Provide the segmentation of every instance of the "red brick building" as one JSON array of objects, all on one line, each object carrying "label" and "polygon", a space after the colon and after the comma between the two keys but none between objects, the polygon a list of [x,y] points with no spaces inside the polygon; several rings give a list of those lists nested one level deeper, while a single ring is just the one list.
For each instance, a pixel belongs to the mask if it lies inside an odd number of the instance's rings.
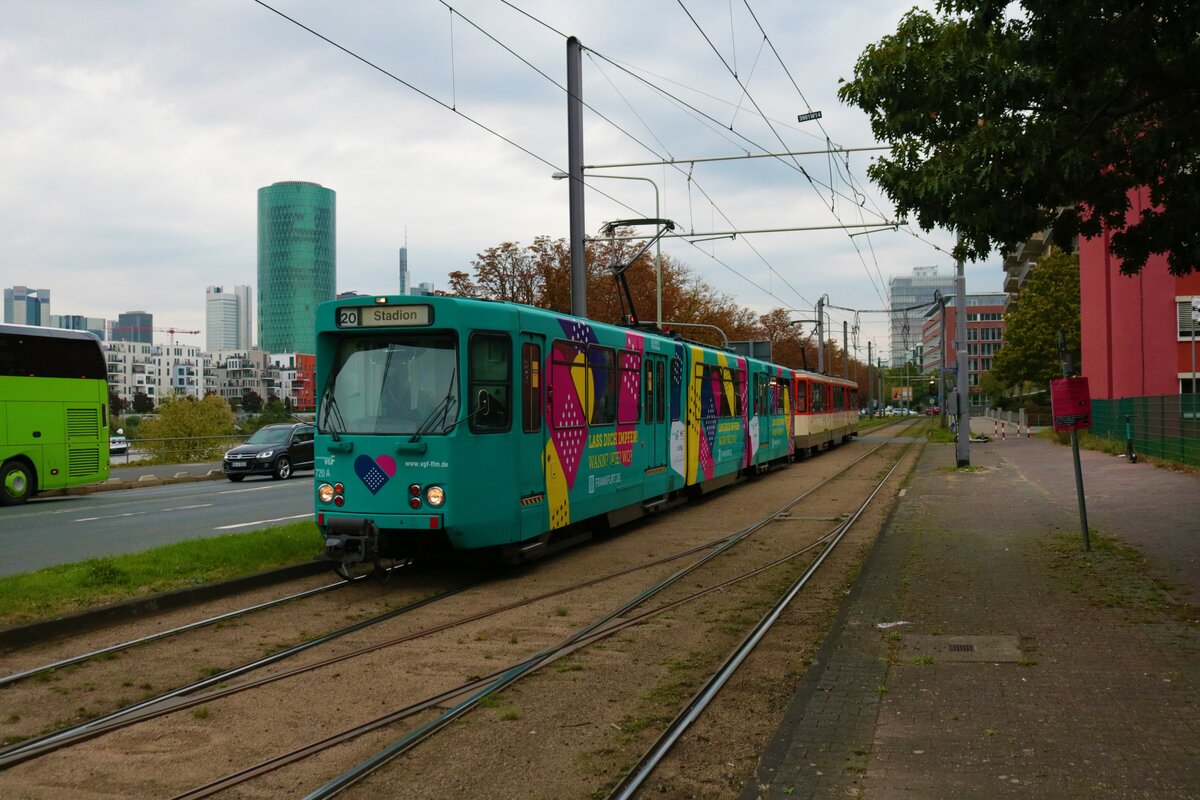
[{"label": "red brick building", "polygon": [[[965,298],[966,311],[968,383],[972,408],[980,408],[990,405],[990,399],[979,390],[980,376],[991,369],[993,358],[1002,346],[1004,339],[1004,306],[1007,298],[1004,293],[990,294],[968,294]],[[943,313],[941,307],[936,306],[926,314],[922,329],[922,372],[936,376],[944,366],[949,371],[946,376],[946,392],[954,387],[957,367],[957,352],[954,346],[957,316],[954,297],[946,302],[943,334]]]}]

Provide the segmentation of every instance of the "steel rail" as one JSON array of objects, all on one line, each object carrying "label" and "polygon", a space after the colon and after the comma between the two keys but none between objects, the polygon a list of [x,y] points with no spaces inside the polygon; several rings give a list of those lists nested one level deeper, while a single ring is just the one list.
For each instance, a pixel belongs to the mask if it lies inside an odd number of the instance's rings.
[{"label": "steel rail", "polygon": [[[318,587],[200,620],[145,636],[108,646],[85,653],[8,675],[0,677],[0,687],[43,673],[63,668],[95,658],[198,629],[239,617],[243,615],[302,599],[345,586],[371,576],[361,575],[348,580],[344,579]],[[404,565],[400,565],[391,569],[399,569]]]},{"label": "steel rail", "polygon": [[171,700],[209,687],[280,661],[376,624],[466,591],[487,581],[474,581],[366,619],[256,660],[221,672],[196,682],[160,694],[156,696],[82,723],[0,749],[0,770],[89,738],[111,728],[111,723]]},{"label": "steel rail", "polygon": [[828,545],[763,618],[684,709],[672,722],[630,773],[621,781],[609,796],[611,800],[628,800],[641,786],[682,735],[698,718],[779,618],[824,562],[827,557],[875,498],[900,465],[912,445],[910,442],[893,466],[852,516],[843,523]]},{"label": "steel rail", "polygon": [[885,441],[808,491],[789,502],[784,508],[733,534],[727,542],[702,558],[639,593],[618,607],[577,632],[562,645],[545,649],[502,673],[498,678],[468,698],[400,738],[305,796],[303,800],[323,800],[337,795],[391,760],[445,727],[474,708],[485,697],[504,688],[557,657],[556,653],[563,647],[573,647],[596,630],[644,602],[772,522],[810,495],[890,443]]}]

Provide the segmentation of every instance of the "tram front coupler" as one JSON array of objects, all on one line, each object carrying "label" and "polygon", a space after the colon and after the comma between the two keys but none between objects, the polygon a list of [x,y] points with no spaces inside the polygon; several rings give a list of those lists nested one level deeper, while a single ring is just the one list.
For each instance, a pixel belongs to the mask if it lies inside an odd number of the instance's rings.
[{"label": "tram front coupler", "polygon": [[325,541],[324,555],[325,559],[343,566],[364,562],[376,562],[379,556],[379,530],[372,521],[359,518],[331,518],[326,520],[324,531]]}]

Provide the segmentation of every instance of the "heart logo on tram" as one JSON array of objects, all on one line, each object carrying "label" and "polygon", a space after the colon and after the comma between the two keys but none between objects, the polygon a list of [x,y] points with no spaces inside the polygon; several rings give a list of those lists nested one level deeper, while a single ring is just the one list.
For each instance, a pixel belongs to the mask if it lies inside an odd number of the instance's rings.
[{"label": "heart logo on tram", "polygon": [[396,464],[394,459],[386,455],[373,459],[369,456],[364,454],[359,456],[354,463],[354,470],[356,474],[374,496],[381,489],[396,472]]}]

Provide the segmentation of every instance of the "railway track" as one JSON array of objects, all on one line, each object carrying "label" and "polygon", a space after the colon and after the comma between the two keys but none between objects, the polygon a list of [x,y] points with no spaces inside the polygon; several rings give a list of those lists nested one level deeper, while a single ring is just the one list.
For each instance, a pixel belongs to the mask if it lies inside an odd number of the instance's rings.
[{"label": "railway track", "polygon": [[[207,796],[302,759],[356,737],[453,701],[454,707],[418,727],[370,760],[372,767],[360,775],[337,779],[338,786],[320,790],[336,793],[469,711],[480,701],[555,660],[686,603],[819,548],[828,553],[827,543],[849,524],[843,522],[806,545],[765,566],[649,610],[636,611],[654,597],[779,518],[836,477],[832,476],[779,510],[731,536],[713,540],[576,585],[561,588],[426,627],[264,677],[233,684],[229,681],[330,641],[329,637],[318,637],[298,651],[276,654],[263,663],[251,662],[131,706],[108,716],[0,751],[0,768],[8,767],[135,724],[309,672],[402,643],[411,642],[466,623],[526,607],[568,593],[703,552],[702,557],[631,599],[556,645],[498,671],[437,694],[262,763],[178,796],[191,798]],[[417,609],[403,607],[347,628],[356,632]],[[838,473],[843,474],[887,445],[881,444]],[[416,607],[431,607],[444,598],[434,597]]]}]

